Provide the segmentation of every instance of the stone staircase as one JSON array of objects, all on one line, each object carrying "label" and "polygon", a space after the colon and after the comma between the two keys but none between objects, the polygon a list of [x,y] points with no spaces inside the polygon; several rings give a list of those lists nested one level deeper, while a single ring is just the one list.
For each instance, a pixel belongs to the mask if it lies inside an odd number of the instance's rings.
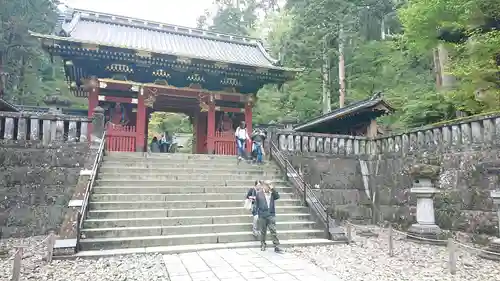
[{"label": "stone staircase", "polygon": [[273,163],[262,166],[257,166],[244,163],[237,165],[235,157],[229,156],[178,154],[153,154],[146,157],[139,153],[111,153],[104,157],[89,203],[89,210],[84,220],[79,256],[93,256],[149,252],[181,252],[205,249],[251,247],[260,245],[251,234],[251,215],[243,207],[244,196],[256,179],[266,179],[274,181],[281,197],[277,204],[277,226],[283,246],[328,244],[324,230],[317,228],[307,209],[293,193],[294,191],[282,177],[278,168]]}]

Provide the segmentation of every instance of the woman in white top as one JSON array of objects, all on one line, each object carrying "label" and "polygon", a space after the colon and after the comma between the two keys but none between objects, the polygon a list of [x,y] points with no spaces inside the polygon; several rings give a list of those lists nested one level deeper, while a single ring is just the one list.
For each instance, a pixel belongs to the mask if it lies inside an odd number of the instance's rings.
[{"label": "woman in white top", "polygon": [[242,159],[246,158],[245,147],[247,140],[249,140],[249,136],[247,131],[246,129],[246,125],[245,121],[242,121],[235,131],[236,142],[238,150],[238,160],[242,160]]}]

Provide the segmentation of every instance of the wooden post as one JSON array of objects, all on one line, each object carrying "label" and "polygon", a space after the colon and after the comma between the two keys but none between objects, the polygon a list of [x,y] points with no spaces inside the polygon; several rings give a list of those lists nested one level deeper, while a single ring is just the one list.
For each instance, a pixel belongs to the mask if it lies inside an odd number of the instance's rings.
[{"label": "wooden post", "polygon": [[351,243],[352,239],[352,227],[349,221],[346,221],[346,229],[347,243]]},{"label": "wooden post", "polygon": [[146,120],[146,112],[145,97],[143,88],[141,87],[139,90],[137,102],[136,123],[136,152],[143,152],[148,151],[144,148],[146,148],[145,142]]},{"label": "wooden post", "polygon": [[389,225],[389,236],[388,240],[389,250],[389,256],[392,257],[393,255],[393,230],[392,225]]},{"label": "wooden post", "polygon": [[56,236],[54,231],[50,231],[49,236],[47,240],[47,262],[50,263],[51,263],[52,260],[54,247],[56,239]]},{"label": "wooden post", "polygon": [[14,257],[14,261],[12,271],[12,276],[11,281],[19,281],[20,279],[21,264],[23,255],[23,247],[19,246],[17,246],[16,248],[15,246],[16,252],[16,253]]},{"label": "wooden post", "polygon": [[450,274],[455,275],[456,273],[456,264],[457,260],[456,255],[456,245],[453,240],[453,238],[448,238],[448,246],[447,244],[449,255],[449,266]]},{"label": "wooden post", "polygon": [[215,150],[215,106],[212,94],[208,103],[209,109],[208,108],[207,125],[207,153],[210,154],[214,154]]}]

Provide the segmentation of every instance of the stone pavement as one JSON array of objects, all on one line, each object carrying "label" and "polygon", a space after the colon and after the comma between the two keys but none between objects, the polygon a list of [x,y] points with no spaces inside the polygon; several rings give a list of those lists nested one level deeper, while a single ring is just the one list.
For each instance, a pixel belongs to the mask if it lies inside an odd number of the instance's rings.
[{"label": "stone pavement", "polygon": [[168,255],[163,256],[164,262],[167,268],[170,281],[249,281],[253,280],[266,281],[341,281],[338,278],[325,272],[318,267],[307,261],[288,253],[279,254],[275,254],[271,246],[267,251],[263,252],[258,249],[227,249]]}]

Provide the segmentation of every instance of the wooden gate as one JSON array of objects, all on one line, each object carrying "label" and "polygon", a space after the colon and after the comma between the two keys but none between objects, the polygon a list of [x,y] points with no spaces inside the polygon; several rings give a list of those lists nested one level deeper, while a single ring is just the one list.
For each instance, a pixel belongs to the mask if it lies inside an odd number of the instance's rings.
[{"label": "wooden gate", "polygon": [[136,152],[136,126],[129,126],[115,125],[110,123],[107,127],[106,141],[108,151],[127,152]]},{"label": "wooden gate", "polygon": [[216,132],[215,137],[214,143],[215,149],[215,154],[220,155],[237,155],[237,148],[234,133],[228,132],[230,133],[224,132]]}]

